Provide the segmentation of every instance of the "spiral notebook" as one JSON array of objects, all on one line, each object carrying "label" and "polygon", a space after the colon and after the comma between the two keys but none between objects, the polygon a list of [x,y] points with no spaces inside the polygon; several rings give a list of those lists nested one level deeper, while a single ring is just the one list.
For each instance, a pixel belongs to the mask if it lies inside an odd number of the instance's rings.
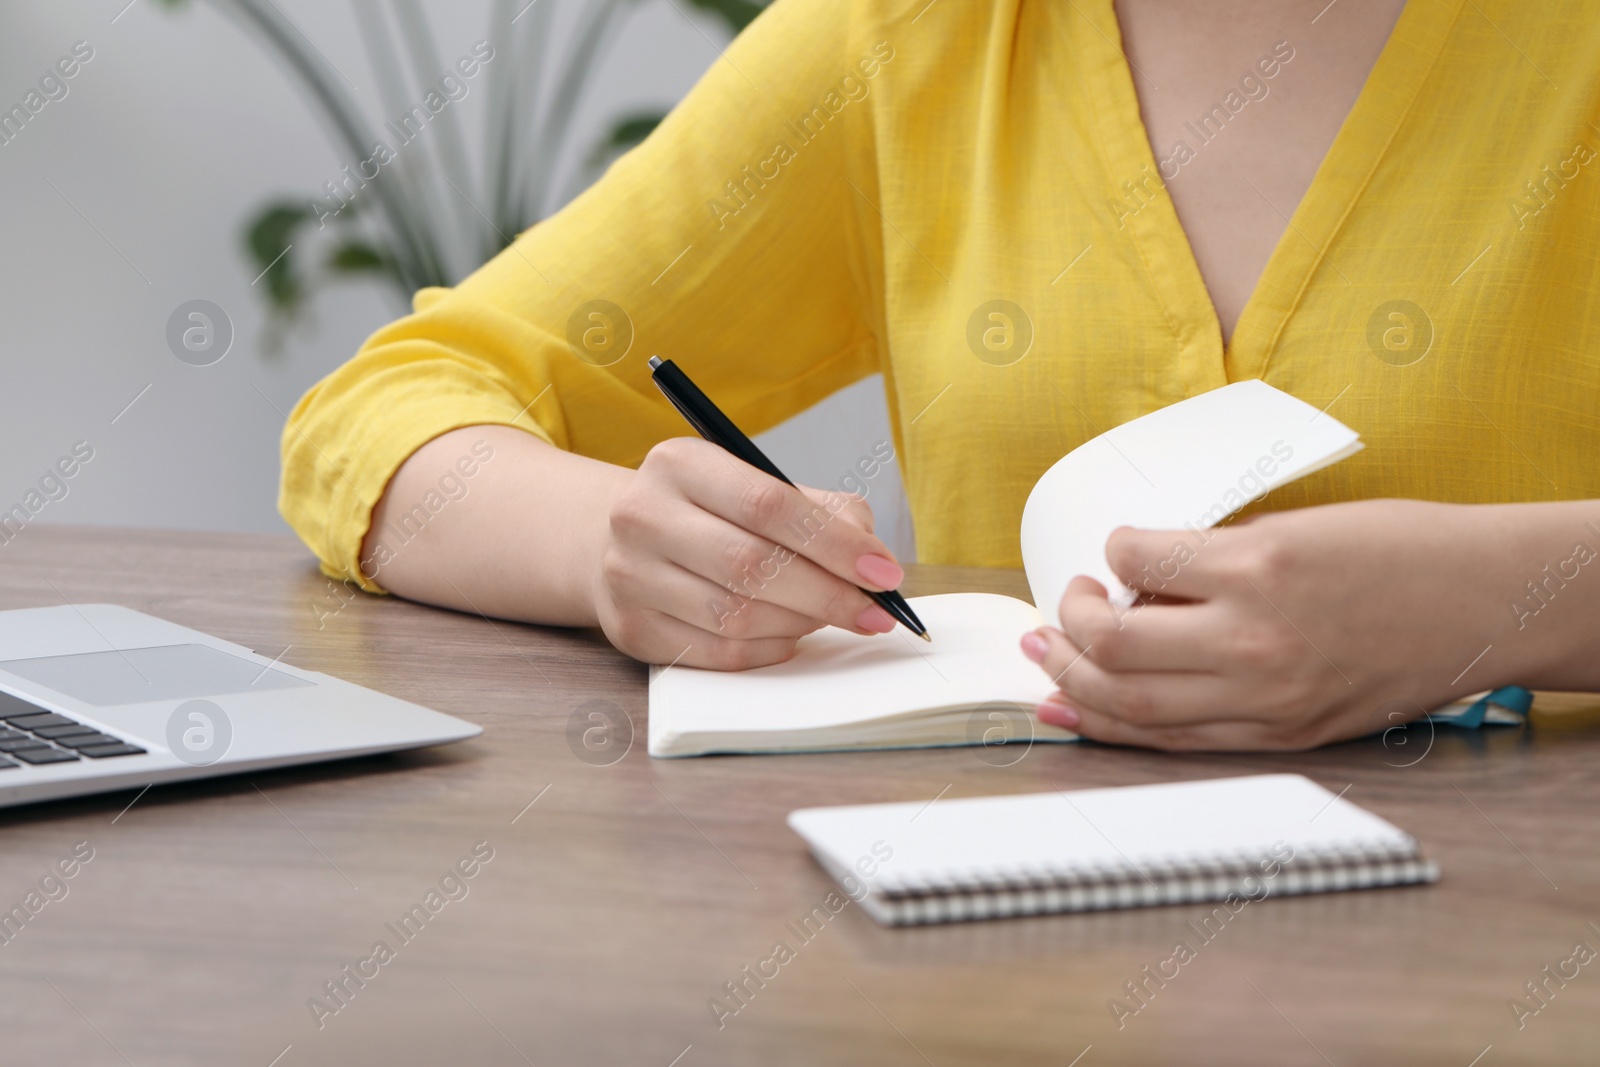
[{"label": "spiral notebook", "polygon": [[1033,794],[805,809],[793,812],[787,820],[849,897],[881,924],[902,925],[1211,901],[1230,919],[1251,902],[1274,896],[1427,883],[1438,879],[1438,866],[1424,857],[1416,840],[1395,826],[1300,775],[1276,774],[1193,782]]}]

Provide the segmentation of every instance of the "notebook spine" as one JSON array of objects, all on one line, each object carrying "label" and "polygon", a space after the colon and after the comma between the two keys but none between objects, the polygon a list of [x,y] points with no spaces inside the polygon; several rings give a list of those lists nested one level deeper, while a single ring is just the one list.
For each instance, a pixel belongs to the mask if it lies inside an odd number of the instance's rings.
[{"label": "notebook spine", "polygon": [[1247,899],[1424,883],[1438,880],[1438,865],[1419,855],[1414,842],[1404,848],[1376,848],[1355,844],[1298,854],[1286,862],[1270,856],[1186,857],[1084,869],[950,870],[926,877],[878,885],[864,902],[881,921],[901,925],[1228,900],[1233,895]]}]

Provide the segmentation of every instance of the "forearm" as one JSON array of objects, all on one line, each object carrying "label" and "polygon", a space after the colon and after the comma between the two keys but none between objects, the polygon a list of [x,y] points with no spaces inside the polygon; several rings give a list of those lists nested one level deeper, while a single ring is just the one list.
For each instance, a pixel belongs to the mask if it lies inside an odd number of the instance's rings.
[{"label": "forearm", "polygon": [[[612,501],[624,490],[635,472],[563,451],[530,434],[508,426],[472,426],[441,435],[415,452],[393,477],[377,507],[362,549],[363,572],[391,591],[410,599],[491,616],[553,625],[590,626],[597,624],[592,585]],[[462,477],[459,465],[465,457],[477,468],[471,477]],[[492,448],[492,458],[478,463],[484,450]]]},{"label": "forearm", "polygon": [[[1505,681],[1547,690],[1600,691],[1600,501],[1566,502],[1496,506],[1485,509],[1507,548],[1504,563],[1496,569],[1495,586],[1505,591],[1497,607],[1503,613],[1505,660]],[[1498,642],[1484,657],[1486,661],[1501,650]]]}]

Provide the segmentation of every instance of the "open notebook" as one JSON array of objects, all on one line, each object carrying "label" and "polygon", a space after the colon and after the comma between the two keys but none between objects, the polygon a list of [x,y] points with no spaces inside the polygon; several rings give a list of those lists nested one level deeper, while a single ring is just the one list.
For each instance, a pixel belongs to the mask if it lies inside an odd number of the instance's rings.
[{"label": "open notebook", "polygon": [[[1004,734],[1018,707],[1030,710],[1052,690],[1047,678],[1019,650],[1019,636],[1051,619],[1071,578],[1082,573],[1098,578],[1124,606],[1134,597],[1113,575],[1103,551],[1108,535],[1119,526],[1191,530],[1193,538],[1272,489],[1345,458],[1362,448],[1355,432],[1319,410],[1260,381],[1232,384],[1169,406],[1106,432],[1063,457],[1038,480],[1026,502],[1021,525],[1021,550],[1034,603],[1049,606],[1045,616],[1025,601],[996,594],[966,593],[914,598],[909,602],[930,631],[931,645],[903,631],[867,637],[830,627],[802,639],[797,655],[785,663],[738,673],[654,666],[649,687],[649,751],[652,756],[985,744]],[[1074,734],[1027,719],[1034,740],[1073,740]]]},{"label": "open notebook", "polygon": [[1251,902],[1272,896],[1433,882],[1440,873],[1409,834],[1300,775],[1277,774],[1177,783],[1033,794],[803,809],[787,820],[849,897],[880,922],[894,925],[1203,901],[1224,902],[1213,914],[1223,925]]}]

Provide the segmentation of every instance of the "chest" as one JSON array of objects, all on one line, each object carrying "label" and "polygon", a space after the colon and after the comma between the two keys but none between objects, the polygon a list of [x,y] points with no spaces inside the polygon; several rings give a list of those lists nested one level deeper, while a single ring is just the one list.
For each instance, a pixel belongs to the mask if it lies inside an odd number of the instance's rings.
[{"label": "chest", "polygon": [[1317,14],[1302,0],[1212,4],[1169,0],[1116,0],[1115,11],[1150,146],[1213,303],[1224,338],[1228,336],[1389,37],[1405,0],[1345,0]]}]

